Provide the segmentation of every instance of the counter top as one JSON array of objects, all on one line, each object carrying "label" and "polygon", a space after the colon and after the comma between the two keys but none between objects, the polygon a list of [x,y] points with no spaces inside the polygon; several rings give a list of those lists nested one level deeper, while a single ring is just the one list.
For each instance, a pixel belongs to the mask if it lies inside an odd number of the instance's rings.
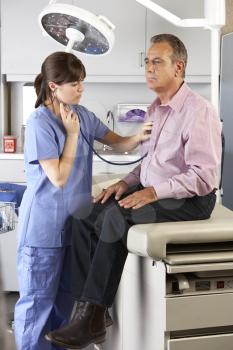
[{"label": "counter top", "polygon": [[[127,154],[123,153],[116,153],[102,152],[101,151],[100,156],[107,160],[111,161],[122,162],[132,161],[136,160],[140,158],[140,155],[136,153],[131,153]],[[24,154],[22,153],[4,153],[0,152],[0,160],[23,160],[24,158]],[[94,154],[93,156],[93,160],[96,161],[102,161],[98,156]]]},{"label": "counter top", "polygon": [[1,159],[8,160],[23,160],[24,158],[24,154],[22,153],[6,153],[0,152],[0,161]]}]

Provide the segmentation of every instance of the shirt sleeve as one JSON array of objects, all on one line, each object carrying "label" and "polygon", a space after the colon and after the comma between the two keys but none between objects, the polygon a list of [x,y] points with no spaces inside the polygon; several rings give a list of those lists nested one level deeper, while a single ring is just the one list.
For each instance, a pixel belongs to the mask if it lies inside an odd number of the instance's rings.
[{"label": "shirt sleeve", "polygon": [[141,164],[140,164],[132,170],[129,174],[122,179],[122,180],[128,184],[128,186],[131,186],[136,185],[140,183],[140,176]]},{"label": "shirt sleeve", "polygon": [[221,154],[222,150],[221,145],[221,123],[212,106],[208,105],[206,108],[200,107],[196,110],[195,117],[192,123],[184,132],[184,149],[185,171],[168,179],[168,180],[158,184],[153,184],[153,186],[159,199],[168,198],[177,198],[177,199],[189,197],[196,195],[202,196],[211,192],[214,188],[218,188],[219,172],[221,161]]},{"label": "shirt sleeve", "polygon": [[94,121],[93,119],[94,127],[94,138],[99,141],[100,140],[110,131],[108,127],[98,118],[96,116],[93,112],[92,114],[93,114]]},{"label": "shirt sleeve", "polygon": [[55,133],[52,128],[48,123],[46,119],[43,120],[39,118],[35,117],[29,121],[26,128],[25,143],[25,151],[27,155],[28,162],[34,164],[38,164],[38,160],[55,159],[59,159],[59,154],[58,145],[56,141],[56,137]]}]

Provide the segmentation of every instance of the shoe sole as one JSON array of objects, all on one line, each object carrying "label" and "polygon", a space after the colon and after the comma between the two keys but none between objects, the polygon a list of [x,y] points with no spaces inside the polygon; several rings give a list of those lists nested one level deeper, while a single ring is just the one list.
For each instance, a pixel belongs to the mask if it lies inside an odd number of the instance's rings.
[{"label": "shoe sole", "polygon": [[82,349],[86,347],[91,344],[100,344],[105,342],[106,334],[105,332],[104,334],[96,338],[85,344],[81,346],[69,345],[51,338],[46,334],[44,338],[54,344],[67,348],[72,349]]}]

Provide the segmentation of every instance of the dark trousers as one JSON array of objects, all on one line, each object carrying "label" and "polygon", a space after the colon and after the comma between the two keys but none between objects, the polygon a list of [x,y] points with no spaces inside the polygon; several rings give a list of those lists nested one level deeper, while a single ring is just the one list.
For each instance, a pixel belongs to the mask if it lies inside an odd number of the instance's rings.
[{"label": "dark trousers", "polygon": [[[73,294],[74,298],[78,300],[87,301],[109,307],[111,306],[118,288],[128,252],[127,247],[127,234],[130,227],[136,224],[177,221],[200,220],[209,218],[215,204],[216,196],[213,192],[203,197],[198,196],[184,199],[165,199],[157,201],[135,210],[121,208],[113,197],[109,199],[107,203],[103,204],[98,203],[94,205],[90,214],[84,219],[73,218],[73,260],[72,264]],[[124,196],[143,188],[141,185],[131,188]]]}]

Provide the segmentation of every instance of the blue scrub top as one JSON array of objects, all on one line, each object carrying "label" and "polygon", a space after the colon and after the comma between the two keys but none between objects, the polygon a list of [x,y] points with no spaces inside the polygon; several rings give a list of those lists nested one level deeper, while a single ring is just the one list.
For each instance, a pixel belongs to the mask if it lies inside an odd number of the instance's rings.
[{"label": "blue scrub top", "polygon": [[[27,182],[27,188],[24,194],[20,209],[19,218],[19,227],[18,232],[19,246],[25,245],[35,247],[59,247],[70,244],[70,231],[68,218],[72,215],[81,218],[87,217],[92,208],[91,198],[93,153],[80,133],[78,139],[78,144],[77,151],[73,167],[68,180],[65,186],[61,188],[57,188],[52,184],[39,164],[39,160],[52,159],[56,159],[60,157],[63,151],[66,137],[66,132],[61,120],[54,115],[51,110],[44,106],[40,106],[30,116],[27,123],[25,138],[25,155],[24,159]],[[89,111],[83,106],[78,105],[71,108],[78,114],[82,131],[92,146],[95,140],[101,139],[109,130],[93,113]]]}]

